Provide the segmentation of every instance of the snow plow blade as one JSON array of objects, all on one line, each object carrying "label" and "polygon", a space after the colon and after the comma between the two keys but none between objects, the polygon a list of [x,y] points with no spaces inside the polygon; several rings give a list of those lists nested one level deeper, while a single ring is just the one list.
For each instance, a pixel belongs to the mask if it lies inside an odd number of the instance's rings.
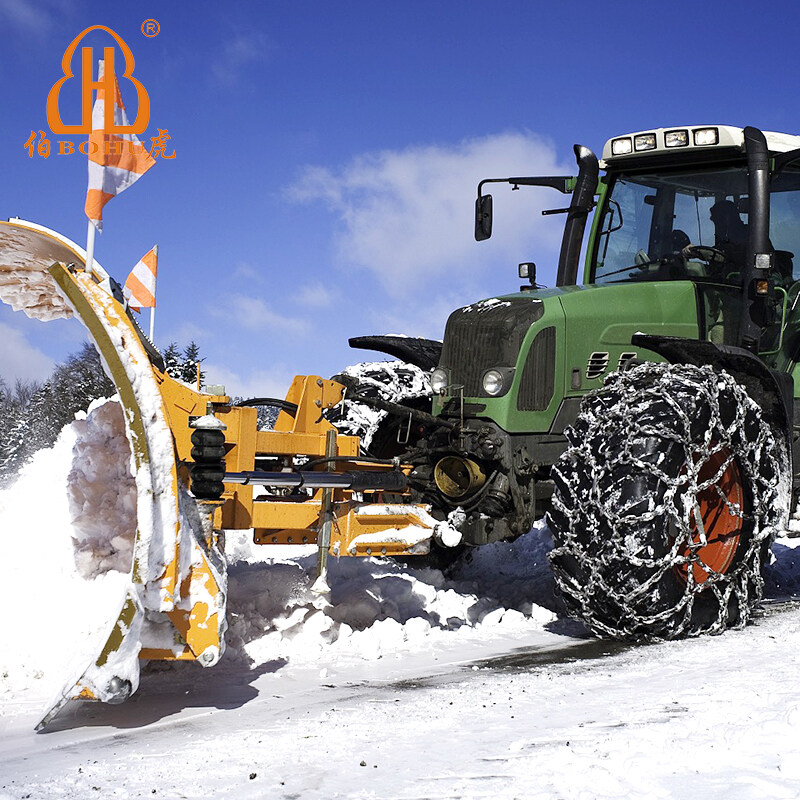
[{"label": "snow plow blade", "polygon": [[[160,354],[140,331],[117,285],[98,264],[86,272],[83,249],[52,231],[23,221],[0,222],[0,298],[34,318],[44,320],[74,316],[86,327],[117,390],[122,408],[136,497],[135,534],[129,571],[117,573],[102,602],[108,612],[107,625],[95,624],[86,655],[47,710],[39,727],[46,726],[69,701],[76,699],[122,702],[138,688],[139,660],[187,660],[211,667],[223,655],[227,583],[223,546],[224,530],[252,530],[254,544],[315,544],[318,551],[318,591],[325,592],[328,556],[404,556],[428,554],[432,541],[453,543],[461,538],[446,522],[433,518],[430,505],[410,503],[408,484],[411,465],[360,460],[360,437],[339,433],[323,413],[344,401],[345,386],[316,376],[296,376],[284,400],[267,402],[280,409],[272,429],[259,430],[256,400],[234,405],[221,387],[212,387],[216,394],[205,393],[167,375]],[[273,486],[274,492],[254,496],[254,486]],[[296,465],[298,457],[307,465],[302,472]]]},{"label": "snow plow blade", "polygon": [[137,689],[140,658],[189,659],[210,667],[219,660],[224,646],[226,576],[222,552],[209,520],[216,508],[195,503],[178,477],[173,438],[156,375],[139,333],[104,270],[97,264],[91,275],[84,271],[84,252],[76,244],[42,227],[17,221],[0,223],[0,298],[33,318],[43,320],[76,316],[86,327],[120,396],[131,455],[131,469],[137,493],[136,529],[131,567],[121,586],[119,601],[109,612],[109,619],[93,653],[76,676],[72,676],[47,710],[38,728],[46,725],[71,698],[120,702]]}]

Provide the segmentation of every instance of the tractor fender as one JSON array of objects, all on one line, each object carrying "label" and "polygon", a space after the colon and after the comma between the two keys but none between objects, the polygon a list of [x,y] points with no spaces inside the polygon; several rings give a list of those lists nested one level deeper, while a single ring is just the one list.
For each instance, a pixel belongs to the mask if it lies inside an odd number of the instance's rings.
[{"label": "tractor fender", "polygon": [[353,337],[348,340],[350,346],[356,349],[372,350],[390,355],[425,370],[430,371],[438,365],[443,343],[441,341],[428,339],[395,335],[374,335],[368,336]]},{"label": "tractor fender", "polygon": [[658,353],[671,363],[683,363],[699,366],[708,365],[716,369],[723,369],[742,384],[750,396],[759,404],[766,419],[776,429],[781,431],[786,439],[788,452],[792,454],[793,380],[789,374],[772,370],[757,356],[750,351],[740,347],[715,344],[711,342],[670,336],[662,336],[637,333],[630,339],[633,345]]}]

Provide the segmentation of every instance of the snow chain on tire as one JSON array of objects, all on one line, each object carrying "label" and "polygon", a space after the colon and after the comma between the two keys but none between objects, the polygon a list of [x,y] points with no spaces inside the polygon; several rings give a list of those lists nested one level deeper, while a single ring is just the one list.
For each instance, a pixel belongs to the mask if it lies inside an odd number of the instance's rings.
[{"label": "snow chain on tire", "polygon": [[[761,564],[777,531],[784,527],[789,506],[789,476],[785,440],[763,421],[759,406],[729,374],[704,367],[648,363],[610,376],[602,388],[585,396],[575,425],[567,431],[568,447],[553,469],[555,488],[549,522],[556,544],[550,555],[556,582],[571,614],[584,622],[597,635],[631,641],[666,639],[744,626],[762,593]],[[736,530],[714,545],[731,552],[716,570],[705,562],[716,524]],[[714,520],[703,522],[702,509]]]}]

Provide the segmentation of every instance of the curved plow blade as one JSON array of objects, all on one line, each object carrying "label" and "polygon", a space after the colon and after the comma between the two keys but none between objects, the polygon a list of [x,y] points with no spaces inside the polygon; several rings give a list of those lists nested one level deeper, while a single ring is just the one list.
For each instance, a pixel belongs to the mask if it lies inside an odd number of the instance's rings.
[{"label": "curved plow blade", "polygon": [[69,240],[40,226],[16,221],[0,223],[0,298],[35,319],[45,320],[76,316],[87,329],[118,392],[123,411],[137,496],[136,530],[131,566],[120,588],[119,602],[109,610],[109,622],[94,654],[77,675],[70,678],[46,712],[39,728],[47,724],[71,698],[120,702],[138,688],[140,658],[199,660],[204,667],[216,664],[224,648],[226,581],[224,559],[211,527],[214,508],[197,503],[179,478],[173,437],[160,389],[165,377],[153,367],[144,344],[115,287],[99,264],[90,275],[84,271],[84,251]]}]

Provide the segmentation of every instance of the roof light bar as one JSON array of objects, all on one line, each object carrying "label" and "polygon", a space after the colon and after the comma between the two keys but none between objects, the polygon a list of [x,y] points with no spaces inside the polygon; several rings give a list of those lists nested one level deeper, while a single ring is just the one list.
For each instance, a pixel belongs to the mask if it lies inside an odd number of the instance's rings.
[{"label": "roof light bar", "polygon": [[[610,162],[647,159],[660,154],[683,158],[688,157],[689,150],[716,150],[723,147],[733,152],[743,153],[745,149],[743,129],[732,126],[704,124],[662,128],[631,132],[606,140],[603,150],[603,159]],[[770,143],[770,149],[783,152],[793,149],[800,149],[800,137],[774,133],[766,134]],[[677,151],[682,150],[687,151],[681,155]],[[703,158],[702,154],[698,151],[698,157]]]}]

